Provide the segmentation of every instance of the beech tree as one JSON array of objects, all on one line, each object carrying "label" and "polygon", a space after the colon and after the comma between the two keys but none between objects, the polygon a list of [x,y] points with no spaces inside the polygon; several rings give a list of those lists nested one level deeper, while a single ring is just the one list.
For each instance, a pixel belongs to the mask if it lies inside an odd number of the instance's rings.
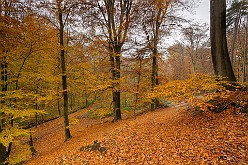
[{"label": "beech tree", "polygon": [[35,2],[34,3],[37,11],[38,10],[42,9],[46,11],[44,12],[38,12],[37,15],[49,21],[54,27],[57,31],[58,32],[59,50],[59,56],[61,71],[62,86],[63,104],[64,129],[65,133],[65,141],[72,137],[69,128],[69,116],[68,118],[69,105],[68,90],[67,88],[68,84],[67,75],[67,71],[66,52],[67,44],[66,46],[65,39],[66,29],[69,19],[72,19],[72,11],[73,7],[75,7],[77,3],[75,1],[61,0],[48,1],[44,2],[42,0]]},{"label": "beech tree", "polygon": [[63,9],[62,4],[63,0],[57,0],[56,3],[58,12],[59,28],[59,35],[60,53],[61,66],[62,74],[62,84],[64,103],[64,118],[65,136],[65,140],[66,140],[72,137],[69,129],[69,125],[68,110],[69,108],[68,103],[68,99],[67,82],[66,66],[65,57],[64,40],[64,26],[63,13]]},{"label": "beech tree", "polygon": [[215,75],[224,77],[227,80],[232,81],[236,81],[236,80],[232,67],[228,52],[226,36],[226,0],[210,0],[210,28],[211,48],[211,52],[214,70],[215,71]]},{"label": "beech tree", "polygon": [[[8,65],[11,58],[8,52],[14,50],[15,46],[17,46],[19,40],[20,34],[18,30],[18,26],[20,22],[16,19],[24,13],[22,12],[23,6],[18,2],[20,1],[0,1],[0,55],[0,73],[1,77],[0,82],[1,87],[0,96],[0,110],[0,135],[4,130],[6,122],[6,117],[2,117],[6,114],[3,110],[5,102],[4,98],[3,98],[8,90]],[[6,150],[9,150],[8,146],[3,144],[1,140],[0,143],[0,164],[3,164],[7,159],[10,153]],[[17,8],[19,8],[20,11],[17,15]],[[12,28],[7,28],[10,27]]]},{"label": "beech tree", "polygon": [[[52,69],[47,69],[54,67],[54,62],[50,62],[51,58],[47,58],[52,51],[57,52],[52,43],[57,42],[55,30],[47,26],[47,22],[33,15],[26,15],[20,22],[16,20],[15,23],[7,22],[8,19],[15,20],[9,17],[1,18],[2,23],[0,27],[5,34],[0,36],[1,46],[1,50],[0,57],[1,61],[6,63],[8,67],[1,71],[1,77],[5,79],[0,83],[5,89],[0,92],[1,99],[0,112],[1,124],[2,132],[0,132],[0,142],[4,144],[8,149],[7,156],[10,155],[12,143],[15,144],[14,138],[22,134],[26,136],[27,130],[22,129],[23,124],[28,121],[32,121],[32,118],[43,112],[38,110],[38,100],[47,100],[43,98],[46,97],[48,92],[45,95],[44,88],[49,91],[51,85],[47,80],[52,81],[53,76],[49,76],[46,71],[52,72]],[[36,74],[35,72],[40,69],[42,72]],[[38,87],[39,85],[39,91],[43,93],[36,92]],[[41,67],[50,65],[47,67],[41,69]],[[38,84],[44,84],[43,88]],[[42,59],[43,64],[40,63]]]},{"label": "beech tree", "polygon": [[[164,23],[168,13],[168,9],[171,4],[171,0],[162,1],[158,0],[148,0],[140,2],[141,4],[140,15],[142,15],[141,19],[142,21],[142,27],[144,31],[146,36],[147,44],[151,52],[152,65],[151,78],[151,90],[153,91],[155,86],[159,85],[158,76],[158,57],[159,59],[158,45],[161,37],[162,25]],[[151,106],[151,110],[153,110],[157,107],[159,106],[159,102],[155,97],[152,101]]]},{"label": "beech tree", "polygon": [[121,93],[120,89],[121,67],[121,60],[122,48],[127,38],[127,35],[131,18],[132,0],[122,0],[118,1],[114,0],[99,0],[96,2],[91,3],[98,8],[98,12],[94,11],[94,16],[99,24],[101,30],[102,28],[102,33],[100,35],[104,34],[103,41],[105,38],[106,47],[109,53],[109,60],[111,69],[112,79],[112,93],[113,101],[112,101],[114,113],[114,121],[121,119]]}]

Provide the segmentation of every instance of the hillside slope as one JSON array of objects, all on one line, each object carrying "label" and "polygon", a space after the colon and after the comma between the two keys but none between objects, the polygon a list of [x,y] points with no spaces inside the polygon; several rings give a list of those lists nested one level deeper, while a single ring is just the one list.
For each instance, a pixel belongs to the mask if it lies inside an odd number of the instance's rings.
[{"label": "hillside slope", "polygon": [[[34,135],[34,140],[35,146],[39,154],[35,157],[30,159],[24,163],[26,165],[47,164],[97,164],[185,164],[248,164],[248,117],[242,114],[235,115],[227,112],[218,114],[208,114],[193,116],[191,112],[186,112],[181,108],[176,106],[151,112],[138,116],[136,120],[128,119],[112,123],[110,118],[103,120],[91,120],[87,118],[76,115],[80,122],[71,128],[73,138],[64,143],[63,123],[61,119],[47,123],[38,127]],[[80,151],[80,147],[92,144],[96,140],[100,141],[103,148],[108,150],[102,152],[96,151]]]}]

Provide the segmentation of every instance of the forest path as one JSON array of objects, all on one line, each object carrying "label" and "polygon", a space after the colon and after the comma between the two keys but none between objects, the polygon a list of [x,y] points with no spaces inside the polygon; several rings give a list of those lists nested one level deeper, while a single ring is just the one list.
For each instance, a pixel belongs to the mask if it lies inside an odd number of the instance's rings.
[{"label": "forest path", "polygon": [[[97,164],[185,164],[248,164],[248,120],[247,116],[241,115],[236,115],[222,114],[194,116],[190,113],[183,110],[183,107],[175,106],[158,110],[137,116],[136,120],[130,118],[119,121],[115,123],[111,122],[112,118],[107,118],[103,120],[92,120],[84,117],[76,112],[73,116],[79,119],[79,123],[71,127],[71,131],[73,138],[64,143],[64,138],[63,119],[58,119],[44,124],[35,129],[34,138],[35,147],[39,154],[25,163],[27,165],[46,164],[44,165],[61,164]],[[97,151],[80,151],[80,147],[92,144],[95,139],[101,142],[101,146],[108,149],[104,154]]]}]

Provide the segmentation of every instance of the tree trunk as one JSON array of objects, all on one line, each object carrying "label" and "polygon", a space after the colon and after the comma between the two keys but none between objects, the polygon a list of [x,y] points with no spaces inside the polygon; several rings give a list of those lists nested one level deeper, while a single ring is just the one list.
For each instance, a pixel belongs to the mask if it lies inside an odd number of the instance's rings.
[{"label": "tree trunk", "polygon": [[69,129],[69,125],[68,110],[68,98],[67,83],[66,66],[65,59],[64,42],[63,34],[64,32],[64,26],[62,13],[60,4],[58,4],[59,9],[59,20],[60,28],[59,32],[60,48],[61,65],[62,73],[62,87],[63,91],[64,105],[63,103],[64,111],[64,118],[65,136],[65,141],[72,137]]},{"label": "tree trunk", "polygon": [[113,101],[114,105],[114,120],[117,120],[121,119],[121,112],[120,105],[121,107],[120,100],[121,102],[120,93],[120,66],[121,46],[117,45],[114,46],[115,62],[114,74],[115,78],[114,76],[114,81],[116,81],[114,86],[113,97],[114,103]]},{"label": "tree trunk", "polygon": [[[151,87],[153,92],[155,86],[157,86],[159,84],[158,79],[158,63],[157,59],[158,53],[158,48],[159,34],[159,30],[161,22],[160,22],[161,20],[159,19],[162,12],[162,9],[159,9],[156,20],[156,22],[154,34],[153,48],[152,53],[152,78],[151,76],[152,82]],[[152,99],[151,108],[151,110],[155,110],[159,105],[159,100],[157,98],[153,98],[155,99]]]},{"label": "tree trunk", "polygon": [[89,105],[88,96],[86,91],[85,96],[85,107],[87,108]]},{"label": "tree trunk", "polygon": [[[152,60],[152,78],[151,76],[152,82],[152,91],[153,91],[155,86],[158,85],[158,81],[157,76],[158,76],[158,72],[157,69],[158,71],[157,59],[157,55],[156,51],[157,52],[155,48],[154,49]],[[157,106],[158,108],[158,100],[159,99],[156,98],[152,99],[151,108],[151,110],[155,110],[156,108]]]},{"label": "tree trunk", "polygon": [[215,71],[215,75],[224,77],[227,80],[232,81],[236,81],[236,79],[233,71],[228,53],[226,35],[226,1],[224,0],[210,0],[210,19],[211,17],[210,26],[211,48],[211,52],[214,70]]},{"label": "tree trunk", "polygon": [[248,41],[247,43],[248,35],[248,15],[247,13],[246,19],[245,32],[245,36],[244,49],[243,64],[243,69],[242,74],[243,72],[242,78],[242,82],[246,82],[247,80],[247,74],[246,76],[247,68],[247,45]]},{"label": "tree trunk", "polygon": [[57,108],[59,116],[60,117],[61,116],[60,103],[59,89],[59,87],[57,87],[57,98],[58,96],[57,101]]},{"label": "tree trunk", "polygon": [[120,98],[120,67],[121,49],[126,39],[128,27],[129,27],[130,19],[130,15],[132,3],[132,0],[120,0],[117,5],[115,0],[104,0],[105,10],[98,4],[100,11],[102,14],[104,18],[104,20],[107,26],[108,35],[109,49],[111,67],[112,79],[112,87],[113,101],[114,117],[114,121],[121,119]]},{"label": "tree trunk", "polygon": [[[3,62],[1,64],[1,78],[2,84],[1,91],[3,92],[7,91],[7,64]],[[7,151],[5,146],[1,143],[0,144],[0,164],[4,164],[2,163],[5,162],[7,159]],[[4,119],[1,119],[0,124],[0,133],[1,133],[4,126]],[[4,100],[1,100],[1,104],[5,103],[4,102]],[[4,115],[2,114],[0,114],[0,115]]]},{"label": "tree trunk", "polygon": [[[7,153],[6,148],[1,142],[0,145],[0,163],[1,165],[5,163],[4,162],[7,160]],[[1,133],[1,129],[0,131]]]},{"label": "tree trunk", "polygon": [[138,96],[140,88],[141,73],[142,66],[142,62],[143,58],[141,57],[137,58],[139,59],[139,63],[138,78],[136,87],[135,102],[133,113],[133,118],[136,119],[136,112],[138,100]]},{"label": "tree trunk", "polygon": [[37,152],[34,146],[33,141],[31,130],[30,131],[30,136],[28,144],[29,143],[30,150],[32,154],[32,156],[34,156],[38,153]]}]

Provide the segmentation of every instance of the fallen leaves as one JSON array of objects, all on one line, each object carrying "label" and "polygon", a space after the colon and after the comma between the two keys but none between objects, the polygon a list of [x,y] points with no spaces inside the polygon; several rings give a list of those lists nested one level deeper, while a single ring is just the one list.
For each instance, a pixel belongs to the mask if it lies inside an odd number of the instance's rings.
[{"label": "fallen leaves", "polygon": [[[240,114],[221,113],[217,114],[209,113],[204,113],[200,115],[194,116],[189,112],[172,107],[172,108],[163,109],[138,116],[136,120],[128,119],[114,123],[109,122],[101,124],[94,125],[90,128],[84,127],[80,118],[79,123],[80,127],[72,127],[74,137],[69,142],[63,143],[58,147],[45,154],[25,163],[28,164],[59,164],[97,164],[186,164],[248,164],[248,120],[247,116]],[[102,146],[106,147],[107,151],[103,153],[96,151],[80,151],[80,146],[92,144],[97,139],[100,141]],[[37,145],[37,151],[42,146]],[[87,129],[84,135],[82,131]],[[48,142],[47,139],[43,143]]]}]

